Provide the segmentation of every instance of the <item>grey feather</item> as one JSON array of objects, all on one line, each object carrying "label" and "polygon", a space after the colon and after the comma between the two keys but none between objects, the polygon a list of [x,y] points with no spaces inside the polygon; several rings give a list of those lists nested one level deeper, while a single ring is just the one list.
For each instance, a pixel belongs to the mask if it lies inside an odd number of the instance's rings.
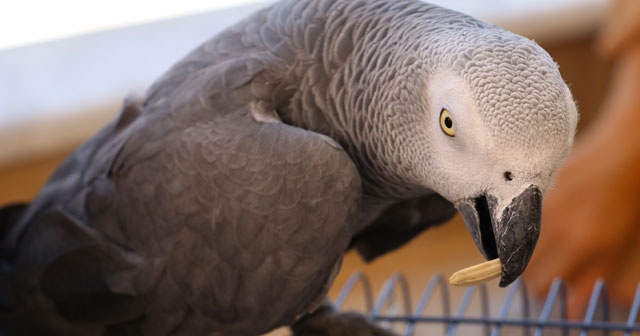
[{"label": "grey feather", "polygon": [[[452,180],[444,167],[435,161],[429,110],[442,108],[430,105],[426,92],[435,77],[445,70],[467,81],[489,135],[547,154],[532,129],[541,129],[543,137],[570,145],[574,120],[556,112],[570,110],[571,99],[553,61],[535,43],[459,13],[413,0],[288,0],[258,12],[207,41],[177,63],[152,86],[142,101],[127,101],[119,117],[83,145],[62,164],[28,208],[3,224],[1,283],[14,293],[6,301],[0,325],[7,334],[113,335],[128,334],[166,335],[171,334],[255,335],[298,320],[321,305],[346,249],[354,246],[369,260],[396,248],[429,227],[446,221],[454,212],[453,203],[464,188],[478,178]],[[512,103],[525,118],[503,114],[494,107]],[[554,151],[542,158],[553,164],[534,166],[545,172],[559,160]],[[303,321],[326,320],[319,313]],[[499,132],[506,122],[514,126],[506,133]],[[500,91],[508,82],[510,91]]]}]

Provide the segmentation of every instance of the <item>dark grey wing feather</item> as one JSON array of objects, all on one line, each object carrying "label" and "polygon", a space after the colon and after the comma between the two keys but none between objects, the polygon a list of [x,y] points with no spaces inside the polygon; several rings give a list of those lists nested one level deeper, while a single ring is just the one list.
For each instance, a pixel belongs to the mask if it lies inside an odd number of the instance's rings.
[{"label": "dark grey wing feather", "polygon": [[355,248],[366,261],[370,261],[382,255],[400,247],[428,228],[444,223],[456,214],[454,205],[436,193],[430,195],[398,202],[390,206],[364,230],[356,235],[350,243],[350,247]]},{"label": "dark grey wing feather", "polygon": [[[125,290],[133,287],[138,274],[151,273],[149,264],[133,253],[127,252],[103,239],[101,234],[60,205],[39,210],[23,231],[10,259],[3,255],[1,273],[3,297],[3,311],[0,315],[0,330],[5,327],[8,335],[33,335],[48,334],[75,335],[96,334],[105,325],[128,320],[143,315],[144,309],[141,298]],[[110,286],[114,283],[129,285]]]},{"label": "dark grey wing feather", "polygon": [[65,204],[75,203],[73,207],[69,206],[65,207],[76,216],[84,219],[83,198],[78,196],[87,190],[87,186],[97,176],[105,173],[128,137],[131,129],[130,125],[140,117],[142,108],[138,101],[127,100],[117,118],[103,128],[89,140],[80,147],[59,166],[35,198],[12,225],[2,243],[2,252],[4,256],[12,254],[27,226],[34,221],[40,213],[50,208]]},{"label": "dark grey wing feather", "polygon": [[[268,331],[273,326],[289,324],[299,315],[311,309],[325,295],[334,272],[352,236],[361,193],[359,176],[354,165],[340,146],[328,137],[278,122],[257,122],[255,115],[273,115],[266,104],[250,103],[236,111],[175,130],[170,128],[159,143],[145,142],[144,132],[156,132],[155,124],[150,123],[138,129],[125,145],[109,173],[109,179],[96,179],[87,199],[88,216],[96,227],[116,243],[134,251],[144,251],[148,258],[166,258],[167,271],[162,280],[174,286],[157,299],[182,302],[189,311],[181,322],[180,329],[204,323],[227,333],[249,334]],[[168,319],[159,311],[149,322]],[[155,148],[155,153],[151,154],[143,148]],[[183,124],[178,119],[173,127]]]},{"label": "dark grey wing feather", "polygon": [[21,218],[28,206],[28,203],[16,203],[12,204],[6,205],[0,208],[0,240],[5,238],[5,236],[11,229],[14,224]]},{"label": "dark grey wing feather", "polygon": [[[53,301],[58,312],[68,321],[80,324],[98,323],[104,325],[116,324],[143,316],[145,311],[145,300],[130,291],[132,280],[129,276],[133,273],[140,273],[145,270],[142,260],[133,254],[128,258],[126,253],[95,242],[77,246],[70,251],[60,255],[51,262],[42,273],[40,277],[40,285],[44,294]],[[123,288],[122,283],[130,284]]]},{"label": "dark grey wing feather", "polygon": [[[44,198],[19,236],[13,266],[25,270],[39,264],[36,274],[13,274],[33,293],[41,292],[66,320],[92,325],[109,324],[130,325],[136,330],[142,327],[130,322],[139,318],[145,332],[218,330],[239,335],[265,332],[274,326],[292,323],[297,317],[320,304],[352,236],[361,190],[359,176],[354,165],[338,144],[325,136],[276,122],[257,122],[253,116],[266,113],[264,104],[250,103],[235,112],[186,126],[178,120],[170,127],[163,118],[153,119],[142,114],[117,136],[105,137],[124,144],[119,148],[106,141],[94,151],[108,150],[113,155],[108,160],[95,154],[74,175],[68,166],[60,176],[77,176],[65,184],[53,178]],[[96,162],[109,162],[112,168],[100,169]],[[163,138],[157,130],[167,131]],[[150,131],[153,137],[141,136]],[[86,306],[91,301],[100,304]]]}]

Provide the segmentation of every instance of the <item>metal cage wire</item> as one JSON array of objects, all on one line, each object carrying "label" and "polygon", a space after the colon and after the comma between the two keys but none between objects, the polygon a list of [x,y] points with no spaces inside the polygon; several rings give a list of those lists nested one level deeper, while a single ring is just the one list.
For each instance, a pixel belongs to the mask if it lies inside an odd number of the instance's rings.
[{"label": "metal cage wire", "polygon": [[[490,311],[490,298],[486,285],[474,286],[466,289],[455,313],[452,312],[452,301],[448,284],[442,276],[433,276],[424,288],[414,309],[408,281],[402,274],[395,274],[386,281],[375,301],[369,277],[358,271],[348,279],[333,304],[339,309],[343,308],[346,300],[359,287],[363,292],[366,312],[373,321],[390,326],[401,335],[418,335],[417,328],[424,325],[441,326],[445,335],[462,335],[460,328],[466,326],[474,326],[481,329],[480,334],[490,336],[507,335],[591,335],[593,331],[601,335],[640,335],[640,324],[637,320],[640,308],[640,282],[636,289],[632,305],[625,320],[619,314],[613,317],[604,281],[598,281],[594,286],[584,318],[580,320],[571,320],[567,319],[566,289],[564,283],[558,279],[554,281],[549,292],[540,309],[539,314],[535,314],[532,302],[529,298],[524,283],[518,280],[510,286],[498,314],[493,316]],[[479,298],[480,316],[468,316],[467,312],[474,298]],[[426,314],[425,309],[430,305],[439,305],[442,314]],[[520,316],[515,317],[511,316],[519,297]],[[559,312],[559,316],[553,316],[552,312]],[[439,301],[436,293],[440,292]],[[506,327],[511,332],[505,333]]]}]

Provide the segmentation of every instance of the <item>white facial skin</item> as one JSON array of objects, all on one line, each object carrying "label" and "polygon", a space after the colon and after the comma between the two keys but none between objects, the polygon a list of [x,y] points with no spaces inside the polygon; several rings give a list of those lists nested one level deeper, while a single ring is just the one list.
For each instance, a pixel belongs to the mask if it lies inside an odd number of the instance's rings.
[{"label": "white facial skin", "polygon": [[[452,202],[475,197],[485,194],[495,196],[497,203],[494,216],[499,217],[506,206],[525,189],[531,185],[535,185],[544,193],[551,183],[553,173],[570,150],[574,133],[555,139],[541,139],[533,146],[518,145],[518,141],[508,142],[502,141],[491,134],[483,121],[474,97],[463,79],[451,73],[441,73],[431,78],[428,87],[429,106],[427,127],[433,153],[430,157],[428,179],[434,190]],[[449,136],[443,131],[440,121],[440,115],[443,108],[447,109],[451,115],[456,136]],[[575,126],[577,115],[573,102],[567,102],[568,113],[561,111]],[[538,127],[544,127],[544,121],[540,121]],[[531,137],[535,130],[530,134],[522,135]],[[507,121],[503,127],[510,127]]]}]

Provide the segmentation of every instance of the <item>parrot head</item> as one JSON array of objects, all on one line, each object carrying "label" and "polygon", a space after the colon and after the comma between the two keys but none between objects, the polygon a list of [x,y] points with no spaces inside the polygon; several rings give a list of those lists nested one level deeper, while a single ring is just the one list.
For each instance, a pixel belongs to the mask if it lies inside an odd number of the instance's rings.
[{"label": "parrot head", "polygon": [[433,151],[426,159],[431,187],[452,202],[460,212],[476,245],[487,259],[499,258],[502,265],[501,286],[506,286],[515,280],[525,269],[533,253],[541,227],[542,198],[552,182],[553,174],[571,150],[578,118],[578,113],[570,92],[560,75],[557,66],[546,52],[532,42],[521,38],[514,41],[512,46],[497,51],[490,45],[464,54],[466,59],[457,66],[434,73],[426,85],[428,94],[425,102],[430,146]]},{"label": "parrot head", "polygon": [[381,199],[401,200],[432,193],[440,194],[460,211],[475,243],[485,257],[491,259],[499,258],[502,266],[501,287],[510,284],[524,271],[533,253],[541,228],[542,199],[552,183],[555,171],[571,151],[578,121],[578,112],[570,91],[551,56],[534,41],[460,13],[412,1],[412,15],[389,15],[390,28],[383,24],[371,24],[366,38],[359,38],[352,55],[340,73],[342,77],[329,85],[339,114],[322,119],[333,124],[328,129],[340,130],[335,138],[347,149],[361,171],[364,191]]},{"label": "parrot head", "polygon": [[421,185],[441,195],[454,204],[461,214],[476,245],[487,259],[499,258],[502,264],[501,287],[510,284],[523,272],[533,253],[541,227],[542,198],[552,183],[554,173],[571,150],[578,119],[578,112],[570,92],[552,58],[535,42],[492,26],[485,29],[472,28],[466,33],[455,32],[454,37],[428,41],[425,54],[420,57],[425,63],[403,72],[407,74],[404,78],[420,78],[414,83],[394,83],[400,90],[396,95],[405,99],[404,113],[388,112],[387,119],[392,128],[402,130],[391,134],[390,140],[400,154],[396,166],[404,167],[403,175],[414,185]]}]

